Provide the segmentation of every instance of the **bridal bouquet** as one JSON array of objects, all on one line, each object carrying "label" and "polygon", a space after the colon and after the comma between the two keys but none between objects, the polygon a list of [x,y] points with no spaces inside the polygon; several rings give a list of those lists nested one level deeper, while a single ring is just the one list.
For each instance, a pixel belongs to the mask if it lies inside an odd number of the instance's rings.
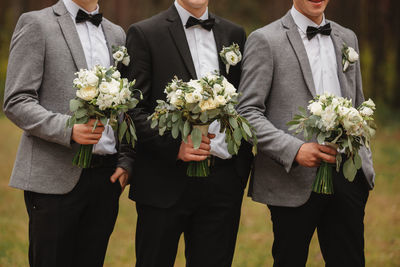
[{"label": "bridal bouquet", "polygon": [[[290,131],[295,131],[296,134],[303,132],[306,140],[310,140],[313,136],[316,136],[318,143],[330,146],[341,152],[336,155],[336,171],[339,172],[342,160],[342,153],[346,155],[346,160],[343,166],[343,173],[346,179],[353,181],[356,175],[358,169],[362,168],[362,160],[358,153],[359,149],[363,146],[369,148],[370,140],[375,134],[376,127],[373,120],[373,116],[375,108],[374,102],[370,99],[361,104],[357,109],[352,106],[351,100],[326,93],[317,96],[312,100],[307,108],[310,114],[308,114],[304,108],[300,108],[300,114],[294,116],[293,120],[288,123]],[[328,194],[333,194],[332,171],[332,166],[325,162],[322,162],[318,170],[316,179],[313,185],[313,191],[317,193]]]},{"label": "bridal bouquet", "polygon": [[[225,77],[216,73],[210,74],[198,80],[192,80],[188,82],[184,82],[176,77],[166,87],[165,92],[167,95],[167,102],[159,100],[154,113],[147,119],[151,120],[151,127],[154,128],[158,127],[160,135],[164,135],[165,131],[170,131],[175,140],[180,135],[183,141],[186,142],[190,134],[195,149],[199,149],[203,135],[207,135],[209,126],[213,121],[218,120],[221,125],[221,131],[226,133],[226,141],[229,153],[233,155],[238,153],[242,140],[252,140],[254,154],[256,151],[257,140],[254,130],[245,118],[239,116],[234,107],[237,102],[238,95],[233,85],[229,83]],[[187,175],[191,177],[206,177],[210,174],[208,160],[200,162],[190,162],[187,171]]]},{"label": "bridal bouquet", "polygon": [[[115,66],[106,68],[98,65],[89,70],[83,69],[76,73],[77,77],[73,82],[73,86],[77,89],[76,94],[76,98],[70,101],[70,110],[73,114],[67,123],[67,127],[72,128],[74,124],[85,124],[92,118],[96,119],[93,131],[100,121],[103,125],[110,125],[116,132],[118,129],[118,136],[120,141],[125,137],[128,143],[134,145],[137,140],[135,132],[135,128],[132,120],[126,112],[136,106],[139,100],[133,97],[134,90],[141,92],[134,88],[135,81],[130,82],[126,79],[120,77],[120,73]],[[81,145],[79,150],[73,160],[73,164],[83,168],[89,168],[91,160],[93,145]]]}]

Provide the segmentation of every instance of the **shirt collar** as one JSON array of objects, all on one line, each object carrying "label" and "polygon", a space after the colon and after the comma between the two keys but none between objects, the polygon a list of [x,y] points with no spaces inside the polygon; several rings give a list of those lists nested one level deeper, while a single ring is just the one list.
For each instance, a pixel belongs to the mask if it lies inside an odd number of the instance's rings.
[{"label": "shirt collar", "polygon": [[87,13],[92,15],[100,13],[99,12],[99,5],[97,5],[97,9],[92,12],[89,12],[87,11],[71,0],[63,0],[64,3],[68,11],[73,18],[75,18],[77,14],[80,9]]},{"label": "shirt collar", "polygon": [[[193,15],[184,8],[183,8],[176,0],[174,4],[177,10],[183,24],[183,25],[187,25],[186,24],[190,16],[196,17]],[[199,19],[203,20],[207,20],[209,18],[208,7],[204,13]]]},{"label": "shirt collar", "polygon": [[305,33],[307,32],[307,27],[309,26],[318,27],[322,26],[326,24],[325,16],[323,13],[323,19],[320,25],[318,25],[314,22],[301,13],[293,6],[292,5],[291,14],[295,23],[300,30]]}]

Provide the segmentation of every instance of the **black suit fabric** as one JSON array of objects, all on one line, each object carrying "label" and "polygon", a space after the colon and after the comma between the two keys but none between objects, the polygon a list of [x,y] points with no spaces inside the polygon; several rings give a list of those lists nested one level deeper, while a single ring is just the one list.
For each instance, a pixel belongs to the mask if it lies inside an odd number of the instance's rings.
[{"label": "black suit fabric", "polygon": [[[206,178],[190,178],[186,176],[187,163],[177,160],[181,139],[173,139],[170,133],[160,136],[157,129],[151,129],[148,117],[154,110],[158,99],[166,100],[165,87],[175,76],[185,81],[197,78],[195,69],[181,19],[175,7],[173,6],[167,10],[151,18],[132,25],[127,33],[127,46],[132,62],[130,66],[122,70],[123,75],[130,79],[137,79],[136,87],[143,91],[144,99],[132,113],[137,130],[138,141],[130,191],[130,198],[137,202],[138,220],[136,238],[137,266],[173,266],[180,234],[184,233],[186,244],[186,256],[188,266],[230,266],[232,259],[240,216],[240,208],[252,161],[251,148],[248,144],[242,146],[238,155],[229,160],[216,159],[216,164],[211,169],[211,175]],[[213,31],[218,52],[225,46],[229,46],[235,41],[243,50],[246,37],[244,29],[228,21],[210,14],[216,21]],[[225,72],[225,66],[219,58],[220,72],[237,88],[240,81],[241,69],[240,64],[231,68],[229,75]],[[212,235],[219,231],[221,235]]]}]

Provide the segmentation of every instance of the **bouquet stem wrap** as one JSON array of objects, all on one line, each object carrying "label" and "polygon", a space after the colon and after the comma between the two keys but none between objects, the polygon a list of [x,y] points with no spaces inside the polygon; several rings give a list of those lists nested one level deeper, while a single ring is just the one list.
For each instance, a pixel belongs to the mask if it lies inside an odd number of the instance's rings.
[{"label": "bouquet stem wrap", "polygon": [[[210,168],[208,163],[208,159],[201,161],[195,161],[189,162],[189,164],[187,170],[187,175],[190,177],[208,177],[210,173]],[[193,125],[193,128],[199,129],[201,131],[202,135],[206,136],[208,135],[209,125]]]},{"label": "bouquet stem wrap", "polygon": [[333,186],[332,173],[333,175],[333,169],[332,165],[328,163],[323,161],[318,169],[315,181],[314,182],[312,188],[314,193],[315,192],[321,194],[327,194],[329,195],[334,193]]},{"label": "bouquet stem wrap", "polygon": [[93,145],[80,145],[79,150],[76,154],[73,159],[73,164],[79,167],[84,168],[89,168],[91,163],[92,155]]}]

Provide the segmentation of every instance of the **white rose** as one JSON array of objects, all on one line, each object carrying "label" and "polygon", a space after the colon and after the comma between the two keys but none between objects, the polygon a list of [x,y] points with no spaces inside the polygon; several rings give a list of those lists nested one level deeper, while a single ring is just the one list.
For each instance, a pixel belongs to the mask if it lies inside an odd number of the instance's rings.
[{"label": "white rose", "polygon": [[111,83],[109,89],[109,94],[115,96],[119,93],[120,90],[119,85],[116,85]]},{"label": "white rose", "polygon": [[88,72],[87,77],[86,75],[86,80],[89,86],[97,86],[99,79],[93,72]]},{"label": "white rose", "polygon": [[218,93],[222,91],[223,89],[223,87],[222,86],[218,84],[214,84],[213,88],[214,92]]},{"label": "white rose", "polygon": [[218,107],[219,106],[224,106],[227,102],[227,101],[224,96],[220,95],[219,95],[215,97],[215,101]]},{"label": "white rose", "polygon": [[123,65],[128,66],[129,66],[130,62],[130,58],[131,57],[127,56],[123,58],[122,63]]},{"label": "white rose", "polygon": [[94,99],[98,94],[98,91],[96,87],[91,86],[87,86],[87,87],[82,88],[79,90],[77,90],[76,95],[77,97],[82,99],[86,101],[90,101]]},{"label": "white rose", "polygon": [[372,116],[374,112],[371,108],[367,107],[363,107],[360,111],[361,115],[366,116]]},{"label": "white rose", "polygon": [[346,115],[345,117],[344,115],[343,124],[344,128],[348,131],[352,131],[355,126],[360,122],[363,120],[360,114],[356,108],[351,107]]},{"label": "white rose", "polygon": [[350,63],[354,63],[359,60],[359,56],[357,52],[351,47],[348,47],[347,50],[348,60]]},{"label": "white rose", "polygon": [[109,83],[105,82],[102,82],[99,87],[100,92],[103,94],[109,94]]},{"label": "white rose", "polygon": [[120,72],[118,70],[116,71],[112,74],[112,78],[117,79],[119,79],[121,76]]},{"label": "white rose", "polygon": [[314,115],[321,116],[323,110],[322,108],[322,104],[321,106],[320,102],[315,102],[311,103],[308,107],[308,110]]},{"label": "white rose", "polygon": [[185,95],[185,99],[187,103],[195,103],[196,101],[194,97],[194,94],[192,93],[188,93]]},{"label": "white rose", "polygon": [[338,109],[338,112],[341,117],[343,117],[347,116],[347,115],[350,111],[350,109],[346,107],[342,106],[341,105]]},{"label": "white rose", "polygon": [[196,90],[194,91],[201,92],[203,91],[203,89],[201,85],[198,80],[191,80],[186,84],[189,86],[194,88]]},{"label": "white rose", "polygon": [[114,53],[113,56],[113,57],[116,61],[121,62],[124,58],[124,53],[122,51],[118,51]]},{"label": "white rose", "polygon": [[193,92],[193,97],[195,101],[195,102],[199,102],[201,101],[203,97],[201,93],[197,91]]},{"label": "white rose", "polygon": [[337,118],[336,112],[332,106],[329,106],[322,111],[321,117],[322,123],[326,130],[328,131],[334,129],[334,128],[337,124],[336,120]]},{"label": "white rose", "polygon": [[104,94],[100,94],[98,98],[97,99],[97,105],[98,105],[100,110],[104,110],[108,108],[111,108],[113,104],[113,100],[114,100],[112,96],[110,95]]},{"label": "white rose", "polygon": [[234,51],[230,51],[225,54],[226,61],[227,59],[228,64],[233,66],[237,65],[240,60],[239,61],[239,57]]},{"label": "white rose", "polygon": [[375,109],[376,106],[372,99],[368,99],[370,100],[364,102],[364,106],[365,105],[373,109]]}]

